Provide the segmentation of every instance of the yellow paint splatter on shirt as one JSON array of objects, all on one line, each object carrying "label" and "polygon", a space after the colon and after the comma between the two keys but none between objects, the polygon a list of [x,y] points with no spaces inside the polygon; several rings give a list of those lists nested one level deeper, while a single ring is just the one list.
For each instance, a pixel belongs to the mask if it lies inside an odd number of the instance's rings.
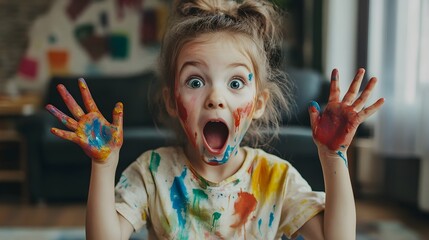
[{"label": "yellow paint splatter on shirt", "polygon": [[252,191],[258,202],[262,202],[270,198],[275,193],[279,193],[283,191],[283,185],[280,183],[283,183],[286,177],[288,168],[286,164],[275,163],[271,165],[269,164],[267,159],[264,157],[258,160],[258,162],[254,169],[252,179]]}]

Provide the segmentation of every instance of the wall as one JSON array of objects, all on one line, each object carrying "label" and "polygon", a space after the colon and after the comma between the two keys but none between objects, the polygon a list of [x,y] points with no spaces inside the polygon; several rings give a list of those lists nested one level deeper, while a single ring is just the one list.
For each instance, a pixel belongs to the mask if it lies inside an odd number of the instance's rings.
[{"label": "wall", "polygon": [[0,83],[11,77],[15,72],[28,44],[28,36],[27,34],[34,20],[39,16],[47,12],[53,0],[40,0],[22,1],[0,0]]},{"label": "wall", "polygon": [[[4,41],[3,49],[13,49],[14,55],[10,65],[3,71],[3,83],[6,79],[9,83],[5,86],[7,93],[14,94],[24,91],[29,91],[43,93],[49,80],[55,76],[69,76],[84,77],[98,75],[130,75],[153,69],[158,55],[160,41],[168,14],[168,1],[152,0],[107,0],[99,1],[77,0],[58,0],[45,5],[45,10],[42,15],[27,20],[25,28],[17,32],[25,36],[11,36],[9,41]],[[5,21],[11,19],[27,19],[27,17],[16,16],[12,15],[5,17],[3,26],[16,34],[13,24]],[[19,5],[14,5],[3,8],[5,12],[14,13],[16,8],[27,8],[26,2]],[[15,38],[26,42],[18,47],[10,44]],[[2,62],[9,62],[9,54],[5,53]],[[4,37],[9,35],[5,33]]]}]

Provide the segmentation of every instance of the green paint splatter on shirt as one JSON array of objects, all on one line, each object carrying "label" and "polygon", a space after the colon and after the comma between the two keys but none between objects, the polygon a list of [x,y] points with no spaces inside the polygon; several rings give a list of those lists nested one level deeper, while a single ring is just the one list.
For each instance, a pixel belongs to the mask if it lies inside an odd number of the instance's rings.
[{"label": "green paint splatter on shirt", "polygon": [[152,151],[150,163],[149,169],[150,167],[151,172],[157,172],[160,162],[160,156],[157,152],[153,151]]},{"label": "green paint splatter on shirt", "polygon": [[221,216],[221,213],[217,212],[215,212],[212,214],[212,218],[213,218],[211,231],[214,232],[212,231],[216,231],[216,227],[218,226],[218,222]]}]

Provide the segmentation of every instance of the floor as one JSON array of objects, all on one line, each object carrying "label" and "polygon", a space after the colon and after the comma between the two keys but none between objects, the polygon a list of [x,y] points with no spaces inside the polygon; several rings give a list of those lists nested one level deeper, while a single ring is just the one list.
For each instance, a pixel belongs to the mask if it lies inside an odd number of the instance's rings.
[{"label": "floor", "polygon": [[[7,227],[76,227],[83,226],[85,222],[85,204],[69,204],[65,205],[59,204],[52,204],[24,205],[16,203],[6,202],[0,202],[0,226]],[[360,199],[356,201],[357,215],[358,222],[369,222],[377,220],[382,220],[397,221],[419,233],[422,239],[429,239],[429,213],[423,213],[415,209],[396,203],[391,203],[379,200]]]}]

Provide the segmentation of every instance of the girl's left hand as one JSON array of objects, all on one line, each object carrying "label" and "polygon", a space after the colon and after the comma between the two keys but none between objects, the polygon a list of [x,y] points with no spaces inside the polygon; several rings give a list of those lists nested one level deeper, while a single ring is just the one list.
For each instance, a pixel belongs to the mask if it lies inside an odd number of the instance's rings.
[{"label": "girl's left hand", "polygon": [[314,100],[309,107],[310,119],[314,139],[316,144],[320,150],[332,151],[341,156],[339,152],[345,152],[349,146],[354,136],[359,125],[380,108],[384,102],[384,98],[378,99],[375,103],[368,107],[364,106],[377,81],[374,77],[370,79],[362,94],[356,100],[365,71],[364,69],[359,69],[344,98],[340,101],[339,77],[338,70],[334,69],[331,76],[330,93],[329,99],[326,107],[324,111],[320,113],[320,107]]}]

